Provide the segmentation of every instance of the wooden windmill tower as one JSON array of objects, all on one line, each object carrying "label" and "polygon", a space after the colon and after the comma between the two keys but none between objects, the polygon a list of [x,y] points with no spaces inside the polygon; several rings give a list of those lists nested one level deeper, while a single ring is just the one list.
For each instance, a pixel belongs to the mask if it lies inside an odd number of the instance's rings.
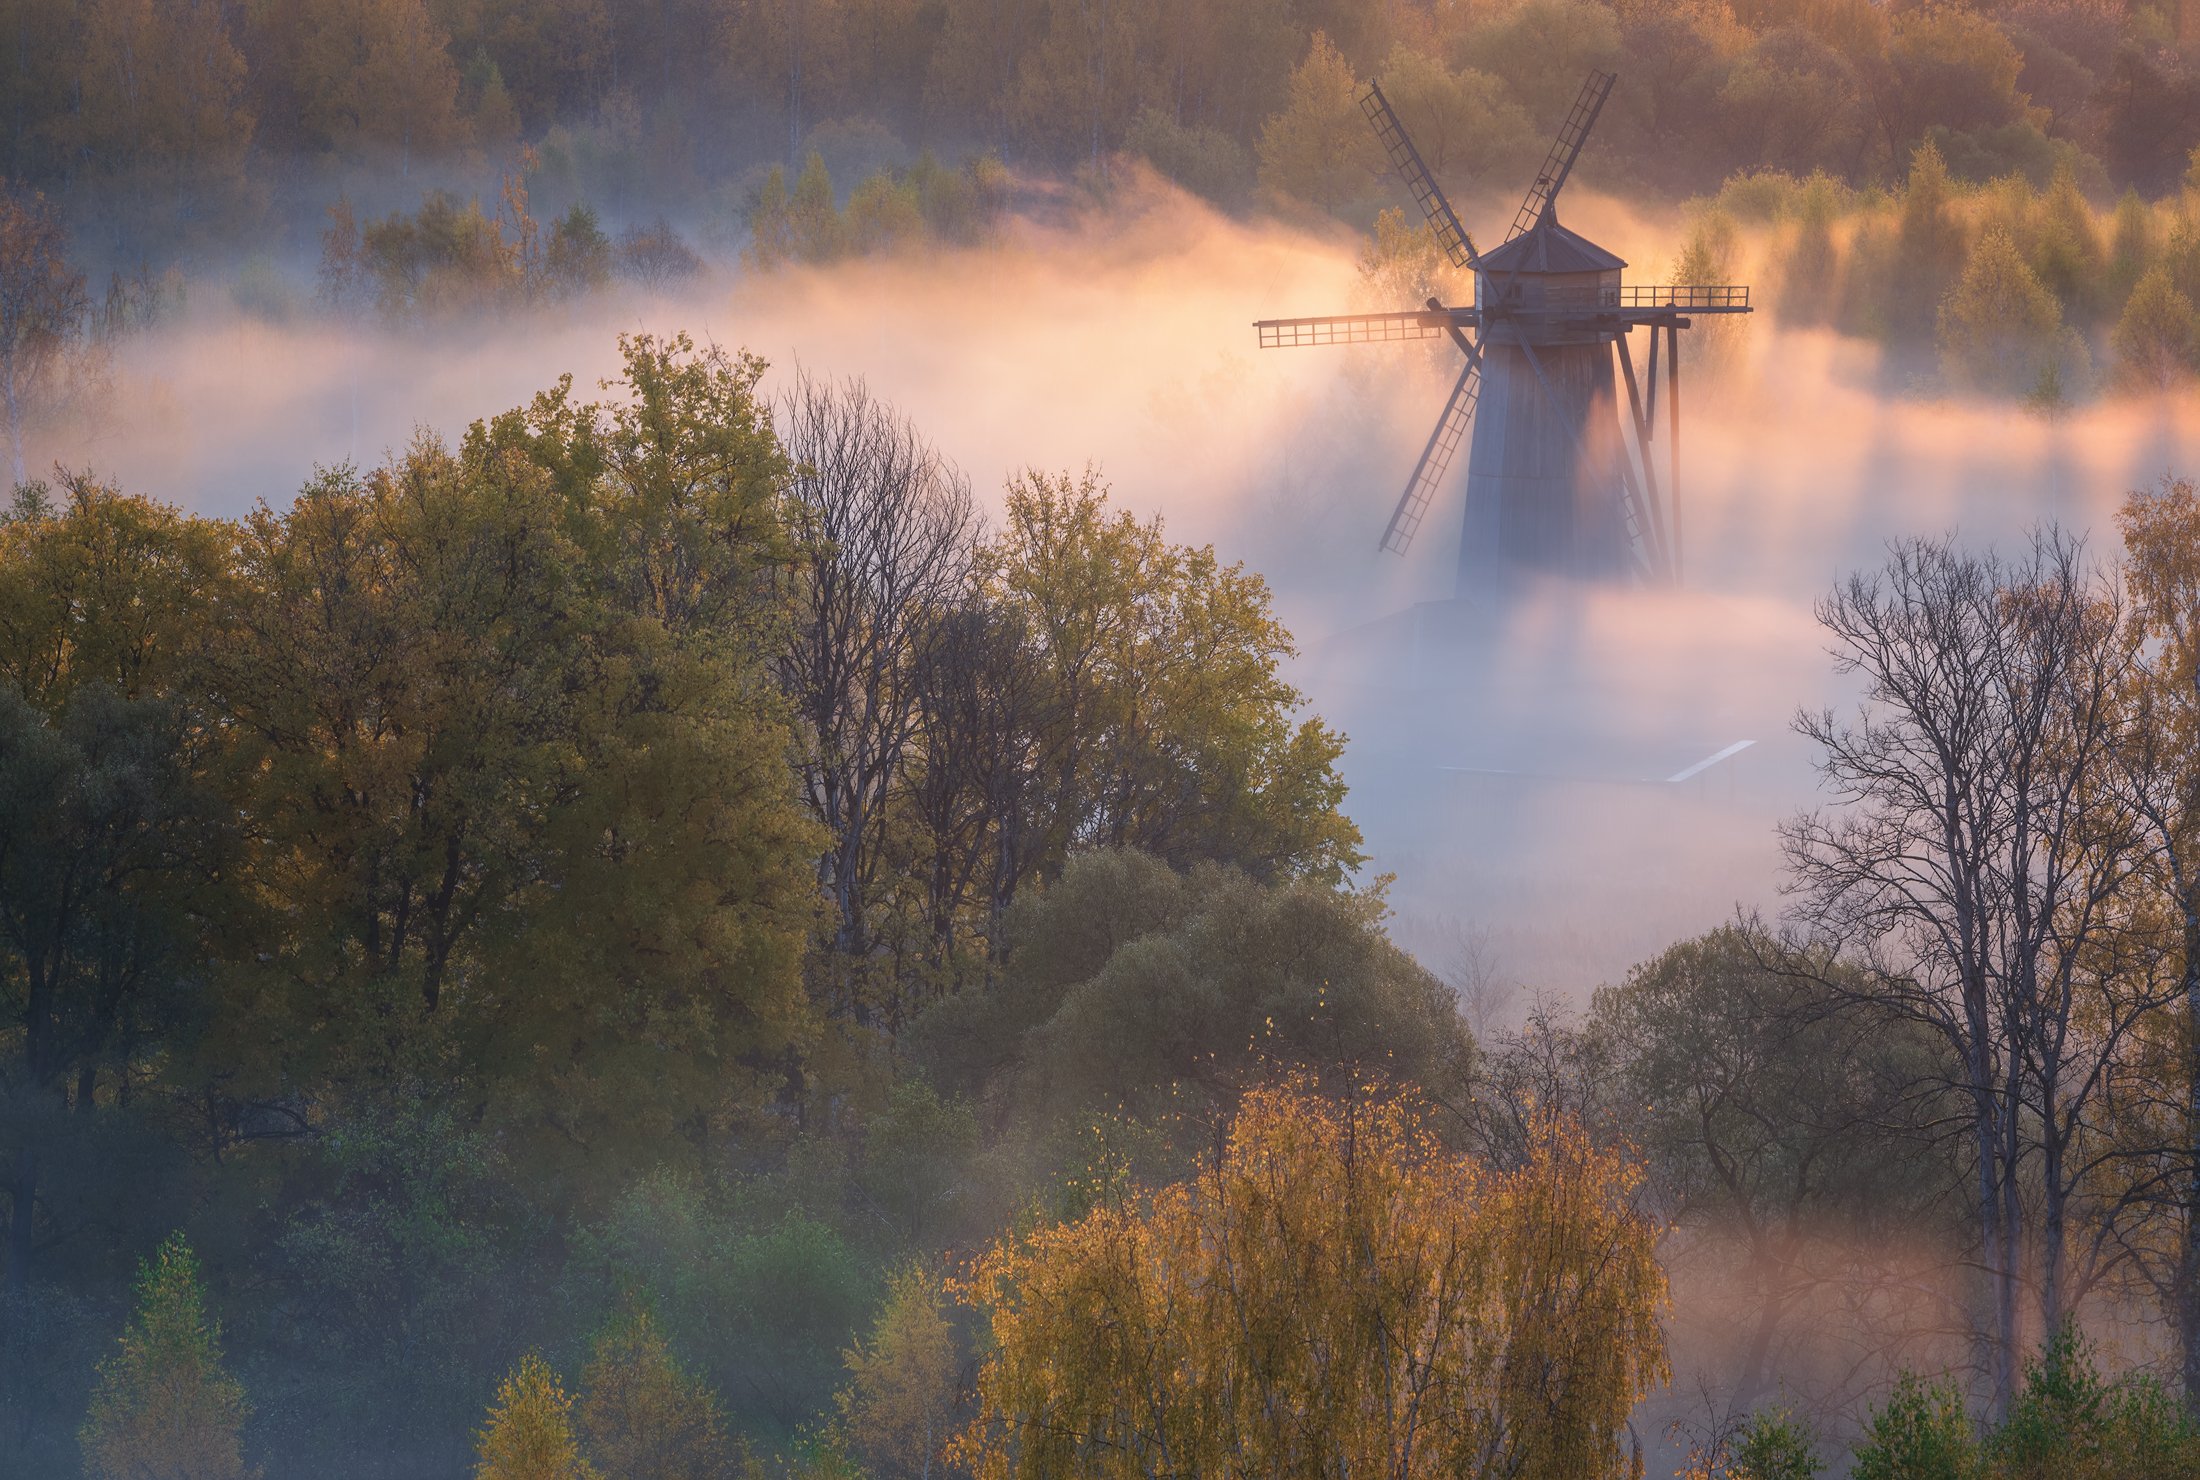
[{"label": "wooden windmill tower", "polygon": [[[1749,313],[1747,286],[1625,286],[1622,259],[1558,223],[1556,201],[1616,78],[1592,72],[1501,246],[1481,254],[1375,83],[1361,105],[1453,265],[1474,271],[1475,304],[1455,309],[1433,299],[1416,311],[1260,321],[1261,347],[1401,341],[1449,336],[1466,362],[1382,536],[1380,548],[1403,554],[1422,524],[1455,451],[1473,428],[1458,584],[1462,596],[1524,570],[1594,578],[1678,579],[1680,567],[1678,336],[1695,314]],[[1654,454],[1663,349],[1666,426],[1663,477]],[[1649,328],[1645,373],[1639,378],[1628,338],[1635,327]],[[1618,408],[1615,356],[1628,399],[1624,419]]]}]

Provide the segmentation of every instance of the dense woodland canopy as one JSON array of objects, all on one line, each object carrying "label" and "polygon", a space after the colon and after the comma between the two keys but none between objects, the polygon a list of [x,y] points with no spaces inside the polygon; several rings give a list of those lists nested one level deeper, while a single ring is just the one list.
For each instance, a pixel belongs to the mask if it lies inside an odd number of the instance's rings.
[{"label": "dense woodland canopy", "polygon": [[1915,541],[1829,595],[1818,613],[1867,710],[1799,718],[1840,801],[1785,827],[1794,914],[1678,943],[1569,1015],[1546,1003],[1469,1033],[1461,992],[1394,945],[1335,771],[1343,744],[1278,673],[1291,648],[1259,577],[1131,513],[1095,472],[1018,474],[989,527],[961,473],[861,383],[798,379],[767,402],[753,357],[640,337],[596,397],[564,382],[449,442],[427,434],[377,468],[324,471],[285,506],[212,521],[85,478],[21,485],[0,531],[0,1451],[11,1474],[128,1477],[184,1455],[189,1475],[1081,1475],[1261,1473],[1388,1455],[1400,1474],[1630,1475],[1673,1345],[1726,1352],[1695,1409],[1661,1399],[1697,1475],[1788,1477],[1853,1445],[1860,1475],[2187,1475],[2200,1448],[2200,1133],[2192,778],[2200,497],[2184,482],[2131,496],[2118,562],[2053,532],[2004,556]]},{"label": "dense woodland canopy", "polygon": [[[1687,205],[1666,274],[1711,283],[1761,269],[1780,321],[1876,339],[1902,384],[2035,401],[2173,388],[2200,367],[2200,60],[2180,7],[2124,5],[1158,3],[1048,0],[0,0],[0,400],[14,465],[0,548],[0,1475],[480,1477],[1258,1475],[1336,1470],[1616,1479],[1666,1439],[1700,1479],[1807,1480],[1816,1457],[1875,1480],[2191,1475],[2200,1458],[2200,493],[2176,480],[2136,494],[2089,548],[2056,529],[2002,553],[1913,540],[1827,595],[1818,616],[1863,712],[1799,716],[1835,802],[1782,828],[1792,911],[1676,943],[1571,1013],[1540,999],[1468,1031],[1473,962],[1443,977],[1396,945],[1338,773],[1346,742],[1284,677],[1293,649],[1260,575],[1170,532],[1098,469],[1028,469],[985,492],[862,383],[796,377],[770,396],[754,357],[681,339],[632,338],[613,383],[572,385],[223,521],[66,469],[32,478],[24,436],[90,392],[103,356],[241,253],[289,258],[317,312],[389,330],[738,270],[989,243],[1052,182],[1096,210],[1148,168],[1223,209],[1362,230],[1369,307],[1417,301],[1444,282],[1353,101],[1377,75],[1454,191],[1512,194],[1591,65],[1624,73],[1582,178],[1633,200]],[[1716,1381],[1641,1407],[1688,1351]],[[273,316],[297,301],[243,272],[233,302]]]},{"label": "dense woodland canopy", "polygon": [[1368,186],[1357,171],[1367,140],[1339,137],[1329,75],[1389,76],[1439,174],[1508,192],[1534,162],[1589,66],[1617,67],[1627,79],[1583,169],[1591,184],[1675,196],[1709,193],[1736,172],[1825,173],[1852,186],[1898,181],[1928,136],[1970,180],[2023,172],[2042,184],[2059,160],[2073,162],[2087,187],[2157,196],[2175,187],[2200,136],[2200,43],[2179,5],[2118,0],[1915,5],[1852,0],[1509,0],[1505,3],[1397,0],[673,0],[10,0],[0,12],[0,176],[77,201],[118,200],[103,219],[126,256],[164,259],[193,239],[242,245],[273,221],[301,228],[328,202],[295,194],[369,169],[432,186],[461,159],[505,160],[530,145],[555,190],[594,196],[620,214],[755,190],[761,164],[797,170],[813,148],[840,169],[996,152],[1019,167],[1105,176],[1120,152],[1227,202],[1263,189],[1324,208]]}]

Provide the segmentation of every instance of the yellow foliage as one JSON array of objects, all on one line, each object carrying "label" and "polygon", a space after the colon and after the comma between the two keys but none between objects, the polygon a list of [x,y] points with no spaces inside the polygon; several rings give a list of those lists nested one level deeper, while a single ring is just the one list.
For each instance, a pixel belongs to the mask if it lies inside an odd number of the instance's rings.
[{"label": "yellow foliage", "polygon": [[921,1266],[911,1266],[894,1277],[868,1342],[847,1351],[844,1358],[852,1382],[835,1397],[852,1446],[876,1474],[928,1477],[936,1471],[947,1438],[954,1405],[955,1351],[951,1327],[944,1313],[941,1280]]},{"label": "yellow foliage", "polygon": [[1667,1288],[1653,1251],[1658,1230],[1630,1204],[1639,1173],[1556,1119],[1539,1124],[1526,1165],[1500,1172],[1441,1146],[1409,1098],[1377,1093],[1345,1103],[1324,1101],[1296,1083],[1250,1095],[1216,1161],[1196,1179],[1098,1207],[1078,1220],[999,1243],[976,1262],[963,1289],[988,1320],[993,1346],[977,1377],[978,1411],[953,1453],[979,1477],[1358,1474],[1572,1480],[1640,1474],[1621,1437],[1633,1405],[1668,1374],[1658,1319]]},{"label": "yellow foliage", "polygon": [[616,1480],[718,1480],[733,1473],[733,1455],[715,1399],[705,1385],[679,1365],[651,1315],[641,1310],[600,1335],[584,1375],[576,1420],[591,1459]]},{"label": "yellow foliage", "polygon": [[539,1355],[530,1353],[501,1383],[486,1426],[478,1433],[475,1480],[600,1480],[598,1473],[581,1455],[571,1419],[572,1402],[553,1371]]}]

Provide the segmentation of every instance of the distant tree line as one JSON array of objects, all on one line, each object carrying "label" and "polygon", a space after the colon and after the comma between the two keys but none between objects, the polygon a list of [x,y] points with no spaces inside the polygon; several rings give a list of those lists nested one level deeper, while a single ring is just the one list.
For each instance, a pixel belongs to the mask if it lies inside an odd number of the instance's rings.
[{"label": "distant tree line", "polygon": [[1271,3],[1027,0],[648,0],[312,0],[234,5],[197,0],[14,0],[0,29],[0,174],[47,191],[122,192],[145,240],[250,220],[288,164],[383,165],[399,175],[469,156],[501,160],[533,144],[551,176],[626,213],[736,182],[759,160],[797,173],[812,146],[858,178],[928,147],[948,159],[995,150],[1017,165],[1106,177],[1126,154],[1220,200],[1262,192],[1331,208],[1366,190],[1364,124],[1337,100],[1338,78],[1384,75],[1428,106],[1414,122],[1441,175],[1511,193],[1593,65],[1626,72],[1584,169],[1598,185],[1672,195],[1708,192],[1737,171],[1821,169],[1852,185],[1899,179],[1919,141],[1933,134],[1960,175],[1978,180],[2075,160],[2082,176],[2156,196],[2173,188],[2200,133],[2195,41],[2173,3],[1882,5],[1866,0],[1530,0],[1450,6],[1410,0],[1275,0]]}]

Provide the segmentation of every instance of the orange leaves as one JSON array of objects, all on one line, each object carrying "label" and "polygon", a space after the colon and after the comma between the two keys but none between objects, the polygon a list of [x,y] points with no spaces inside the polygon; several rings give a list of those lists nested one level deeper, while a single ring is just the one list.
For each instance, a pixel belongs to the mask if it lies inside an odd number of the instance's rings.
[{"label": "orange leaves", "polygon": [[1619,1434],[1638,1396],[1665,1375],[1654,1226],[1630,1205],[1638,1173],[1558,1120],[1541,1121],[1527,1165],[1504,1173],[1445,1149],[1410,1096],[1384,1093],[1338,1103],[1297,1082],[1249,1095],[1216,1160],[1195,1178],[994,1247],[978,1259],[961,1289],[985,1314],[993,1343],[978,1377],[978,1416],[956,1442],[956,1456],[980,1477],[1301,1474],[1600,1476],[1626,1472]]}]

